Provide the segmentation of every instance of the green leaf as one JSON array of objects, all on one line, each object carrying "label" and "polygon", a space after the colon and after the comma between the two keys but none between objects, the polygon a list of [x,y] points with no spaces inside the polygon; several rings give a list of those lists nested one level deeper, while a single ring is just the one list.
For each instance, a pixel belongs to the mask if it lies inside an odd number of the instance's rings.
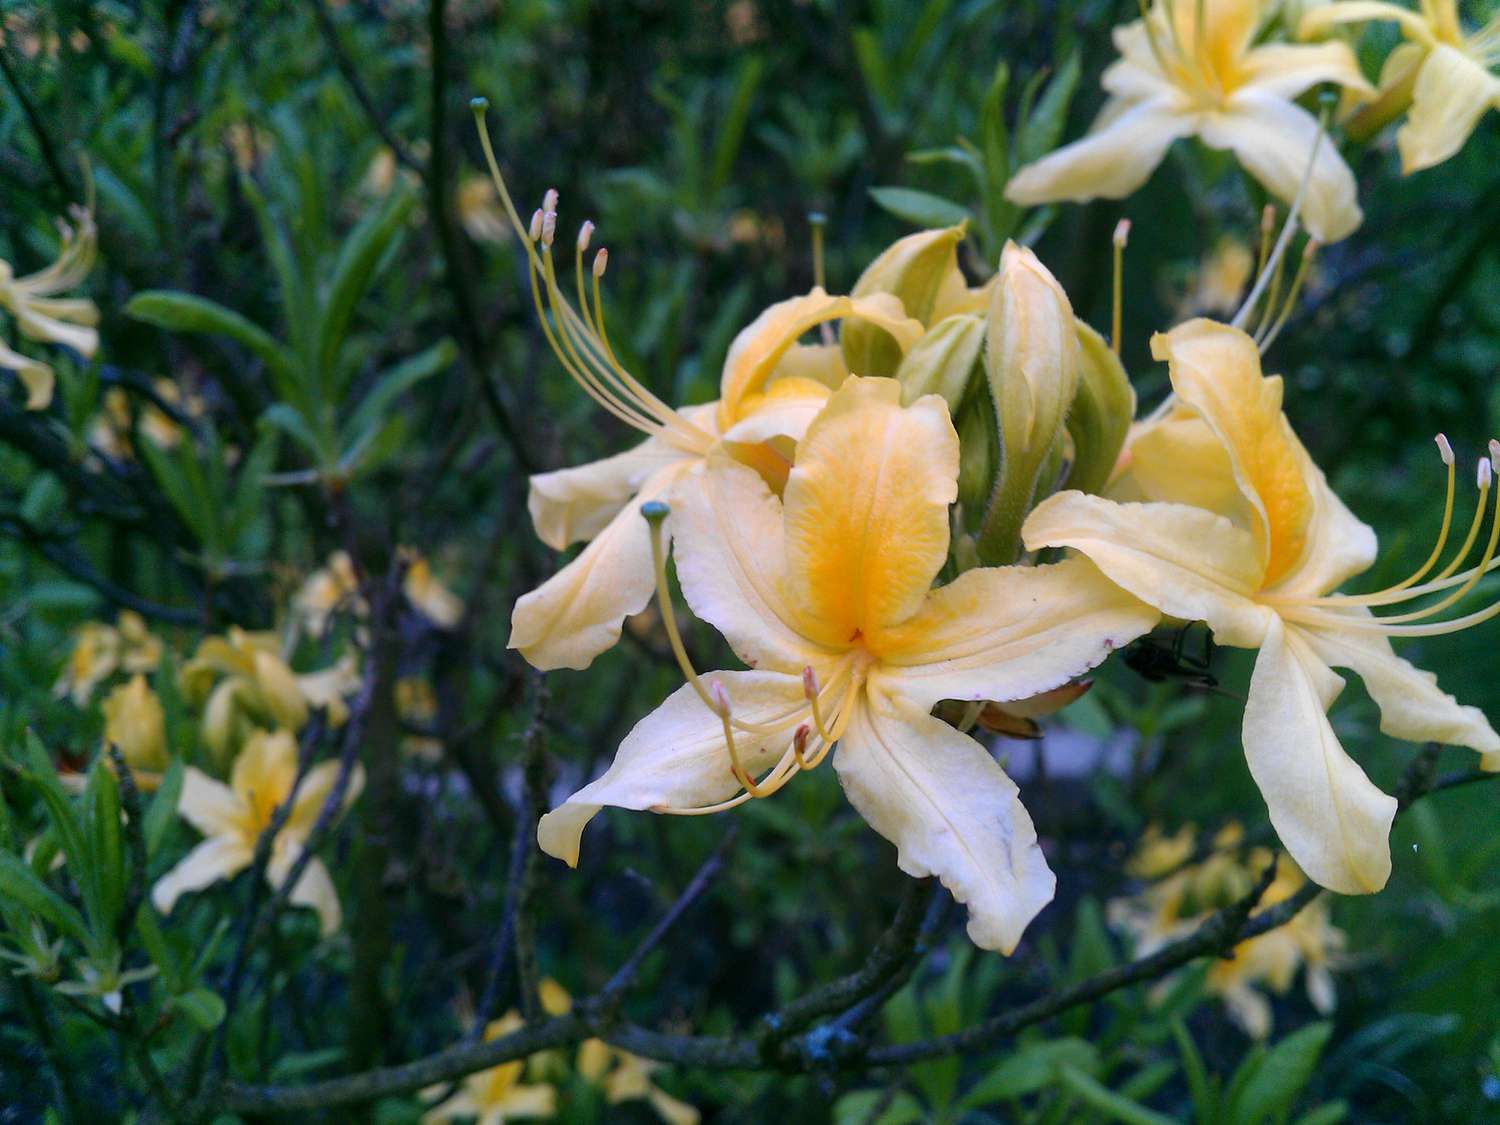
[{"label": "green leaf", "polygon": [[325,393],[336,389],[328,382],[334,371],[336,355],[343,342],[356,303],[374,279],[383,256],[401,230],[417,200],[408,192],[397,192],[387,202],[383,209],[368,216],[357,225],[343,244],[328,289],[318,333],[317,369],[315,375]]},{"label": "green leaf", "polygon": [[1202,1057],[1182,1020],[1173,1020],[1172,1031],[1178,1048],[1189,1093],[1195,1107],[1195,1119],[1200,1122],[1209,1123],[1215,1119],[1217,1107],[1215,1094],[1210,1084]]},{"label": "green leaf", "polygon": [[714,144],[708,186],[710,201],[727,185],[734,161],[742,146],[744,134],[750,111],[764,68],[764,60],[758,56],[749,56],[742,64],[736,77],[735,87],[728,106],[722,115]]},{"label": "green leaf", "polygon": [[1287,1112],[1310,1080],[1320,1056],[1332,1032],[1332,1023],[1319,1022],[1300,1029],[1270,1048],[1238,1089],[1229,1106],[1229,1119],[1241,1125],[1255,1125]]},{"label": "green leaf", "polygon": [[276,428],[290,436],[309,452],[321,460],[323,452],[319,441],[311,425],[302,413],[289,403],[281,402],[273,405],[263,412],[260,419],[262,423]]},{"label": "green leaf", "polygon": [[168,1006],[185,1014],[194,1025],[203,1031],[213,1030],[222,1022],[226,1010],[224,1001],[215,993],[206,988],[200,987],[173,997],[168,1001]]},{"label": "green leaf", "polygon": [[27,763],[26,777],[37,786],[47,808],[48,815],[60,842],[70,870],[76,876],[86,868],[87,852],[83,827],[78,818],[67,795],[62,789],[47,751],[33,732],[28,730],[26,735]]},{"label": "green leaf", "polygon": [[237,312],[206,298],[182,292],[163,290],[149,290],[138,294],[127,303],[124,312],[130,317],[170,331],[225,336],[247,348],[270,367],[279,370],[288,370],[291,362],[281,347],[269,333]]},{"label": "green leaf", "polygon": [[1068,111],[1082,71],[1076,50],[1064,61],[1024,120],[1018,122],[1017,155],[1019,165],[1029,164],[1056,148],[1066,124]]},{"label": "green leaf", "polygon": [[1336,1125],[1346,1119],[1350,1111],[1349,1104],[1341,1100],[1323,1104],[1311,1110],[1294,1120],[1293,1125]]},{"label": "green leaf", "polygon": [[1064,1065],[1059,1069],[1059,1079],[1063,1086],[1088,1105],[1106,1115],[1109,1120],[1121,1122],[1125,1125],[1173,1125],[1172,1119],[1140,1105],[1127,1097],[1112,1091],[1084,1073],[1070,1066]]},{"label": "green leaf", "polygon": [[877,1115],[877,1110],[886,1100],[886,1091],[877,1089],[856,1090],[841,1097],[834,1105],[832,1113],[834,1125],[913,1125],[931,1119],[919,1102],[909,1093],[902,1091],[895,1094]]},{"label": "green leaf", "polygon": [[87,942],[88,936],[83,918],[75,908],[49,887],[19,857],[7,852],[0,852],[0,898],[20,905],[33,914],[51,923],[54,928],[81,942]]},{"label": "green leaf", "polygon": [[972,218],[967,208],[948,199],[920,190],[889,186],[871,187],[868,192],[878,205],[895,216],[920,227],[938,228],[955,226]]},{"label": "green leaf", "polygon": [[346,447],[375,426],[384,414],[402,394],[420,382],[440,372],[454,361],[456,349],[451,340],[446,338],[381,373],[342,427],[343,442]]},{"label": "green leaf", "polygon": [[961,1108],[971,1108],[1032,1094],[1057,1082],[1060,1067],[1067,1065],[1087,1074],[1097,1073],[1100,1067],[1099,1051],[1093,1045],[1080,1038],[1066,1038],[1040,1042],[1024,1046],[1007,1056],[970,1090],[959,1103]]},{"label": "green leaf", "polygon": [[88,866],[83,872],[73,872],[85,889],[85,905],[95,932],[105,942],[110,941],[123,908],[126,886],[125,859],[118,780],[102,755],[95,762],[90,771],[84,795],[84,824],[88,846]]},{"label": "green leaf", "polygon": [[143,832],[148,857],[154,856],[159,849],[175,813],[183,784],[184,768],[181,761],[174,759],[167,768],[144,816]]}]

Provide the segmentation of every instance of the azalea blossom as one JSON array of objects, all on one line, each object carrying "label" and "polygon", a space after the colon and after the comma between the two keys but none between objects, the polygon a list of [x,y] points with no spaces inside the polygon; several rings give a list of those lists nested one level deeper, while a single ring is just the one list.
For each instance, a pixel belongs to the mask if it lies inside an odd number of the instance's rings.
[{"label": "azalea blossom", "polygon": [[113,626],[100,622],[87,622],[76,631],[72,648],[54,689],[54,695],[59,698],[66,696],[76,705],[81,706],[87,703],[98,685],[119,671],[129,674],[154,672],[159,665],[163,649],[162,641],[152,634],[144,619],[134,611],[122,610]]},{"label": "azalea blossom", "polygon": [[[1377,788],[1343,749],[1325,713],[1345,683],[1331,668],[1355,670],[1381,712],[1381,729],[1392,737],[1467,746],[1483,754],[1485,767],[1500,770],[1500,739],[1480,710],[1460,705],[1437,687],[1435,677],[1395,655],[1389,638],[1439,635],[1480,623],[1500,613],[1494,606],[1450,621],[1437,617],[1471,590],[1492,561],[1499,523],[1478,566],[1455,574],[1474,544],[1490,488],[1491,462],[1480,462],[1481,499],[1471,533],[1450,564],[1424,583],[1445,545],[1453,500],[1452,452],[1440,440],[1449,468],[1448,517],[1428,563],[1404,583],[1364,596],[1333,594],[1345,581],[1371,567],[1376,555],[1376,537],[1339,501],[1283,416],[1281,378],[1263,376],[1255,343],[1243,331],[1197,319],[1153,339],[1153,354],[1168,361],[1175,398],[1164,414],[1137,429],[1109,499],[1068,490],[1051,497],[1032,512],[1022,532],[1028,548],[1071,547],[1092,560],[1111,579],[1174,619],[1206,622],[1221,645],[1259,649],[1243,721],[1243,741],[1248,763],[1282,841],[1305,873],[1322,886],[1345,893],[1374,892],[1385,885],[1392,865],[1387,838],[1397,802]],[[1371,610],[1442,593],[1443,597],[1424,609],[1378,618]]]},{"label": "azalea blossom", "polygon": [[1406,175],[1445,162],[1463,146],[1487,111],[1500,108],[1500,77],[1491,71],[1500,61],[1500,11],[1477,31],[1466,35],[1460,20],[1456,0],[1421,0],[1418,12],[1381,0],[1340,0],[1309,10],[1300,22],[1299,32],[1303,37],[1316,36],[1339,24],[1373,21],[1395,21],[1406,40],[1388,55],[1379,78],[1378,97],[1370,109],[1386,115],[1409,105],[1407,118],[1395,137]]},{"label": "azalea blossom", "polygon": [[603,806],[677,813],[717,811],[772,792],[837,748],[833,765],[850,800],[876,830],[897,845],[899,867],[912,876],[936,875],[969,910],[969,935],[981,947],[1011,951],[1031,918],[1051,899],[1055,884],[1015,785],[982,745],[929,713],[940,700],[1018,700],[1059,687],[1153,625],[1157,615],[1080,558],[1052,566],[972,569],[938,590],[930,589],[950,549],[949,507],[956,498],[960,445],[942,398],[929,394],[903,409],[896,380],[850,377],[806,430],[780,502],[759,474],[724,457],[702,477],[702,487],[677,493],[677,569],[685,596],[695,612],[720,630],[751,670],[695,675],[672,626],[669,598],[659,600],[689,681],[629,733],[609,770],[542,818],[537,833],[542,850],[576,865],[582,829]]},{"label": "azalea blossom", "polygon": [[[292,794],[298,767],[297,742],[289,731],[258,732],[252,735],[234,761],[228,786],[192,766],[186,767],[177,812],[206,838],[153,886],[152,904],[166,915],[181,895],[232,877],[251,864],[260,835],[270,826],[275,810],[290,798],[293,804],[284,826],[274,839],[265,878],[272,887],[280,889],[304,850],[307,838],[336,782],[341,763],[329,760],[311,768]],[[341,919],[340,905],[329,871],[319,859],[312,858],[288,898],[292,905],[312,907],[317,913],[324,937],[338,931]],[[341,807],[347,810],[363,787],[363,767],[355,763]]]},{"label": "azalea blossom", "polygon": [[596,462],[531,477],[528,507],[539,538],[557,551],[584,540],[589,546],[552,578],[516,602],[509,644],[538,669],[584,668],[618,640],[624,619],[646,608],[654,587],[649,536],[640,508],[652,500],[672,500],[699,486],[709,458],[724,453],[756,468],[777,488],[784,482],[795,442],[846,372],[836,346],[797,344],[805,332],[831,321],[855,316],[888,332],[902,352],[923,333],[921,323],[905,315],[900,300],[885,292],[865,297],[832,296],[820,288],[768,308],[736,336],[725,360],[718,401],[675,410],[644,386],[619,362],[605,325],[600,284],[608,259],[603,248],[593,258],[591,286],[584,281],[583,254],[589,249],[594,225],[585,222],[575,245],[576,310],[559,288],[554,258],[557,194],[550,191],[529,225],[522,224],[495,161],[485,129],[479,135],[500,200],[528,258],[538,319],[558,360],[577,384],[605,411],[648,437],[633,449]]},{"label": "azalea blossom", "polygon": [[442,629],[453,629],[462,621],[465,603],[435,576],[427,559],[414,551],[406,550],[408,559],[402,589],[407,601],[435,625]]},{"label": "azalea blossom", "polygon": [[[523,1082],[526,1060],[518,1059],[467,1075],[451,1095],[425,1111],[421,1119],[422,1125],[472,1119],[479,1125],[504,1125],[506,1121],[554,1117],[556,1109],[556,1090],[549,1084]],[[486,1042],[511,1034],[525,1026],[519,1013],[513,1011],[487,1025],[483,1036]],[[443,1084],[424,1089],[421,1094],[428,1099],[438,1097],[449,1085]]]},{"label": "azalea blossom", "polygon": [[[1133,937],[1135,956],[1147,956],[1196,930],[1210,914],[1246,896],[1274,857],[1267,848],[1254,848],[1241,855],[1242,830],[1233,823],[1215,835],[1212,852],[1199,863],[1184,863],[1192,853],[1195,833],[1190,826],[1167,838],[1152,825],[1126,867],[1131,875],[1152,880],[1138,896],[1110,901],[1107,912],[1111,924]],[[1235,1022],[1251,1037],[1264,1040],[1272,1029],[1272,1011],[1265,992],[1286,993],[1301,970],[1308,998],[1320,1015],[1332,1013],[1337,999],[1331,971],[1345,945],[1345,935],[1330,922],[1327,900],[1320,898],[1303,907],[1288,923],[1236,945],[1227,956],[1214,961],[1205,980],[1206,990],[1222,1000]],[[1294,863],[1283,854],[1275,857],[1275,876],[1258,901],[1266,909],[1295,895],[1307,882]]]},{"label": "azalea blossom", "polygon": [[117,747],[132,773],[138,787],[147,792],[156,789],[170,760],[166,739],[164,708],[142,674],[136,674],[125,684],[117,687],[104,699],[101,708],[105,718],[104,741]]},{"label": "azalea blossom", "polygon": [[332,616],[342,611],[361,619],[368,615],[368,606],[359,593],[359,583],[350,557],[344,550],[331,552],[324,567],[310,573],[292,598],[292,610],[311,637],[320,638],[326,633]]},{"label": "azalea blossom", "polygon": [[1319,122],[1293,100],[1320,83],[1333,83],[1364,96],[1372,92],[1347,44],[1254,43],[1257,34],[1274,5],[1260,0],[1158,0],[1144,17],[1114,30],[1114,41],[1121,57],[1104,72],[1102,83],[1110,98],[1088,135],[1017,171],[1006,188],[1007,198],[1024,205],[1128,196],[1144,184],[1174,141],[1194,135],[1211,148],[1231,150],[1246,170],[1273,195],[1288,203],[1303,194],[1302,216],[1311,235],[1325,244],[1348,236],[1361,222],[1354,176],[1331,143],[1319,143]]},{"label": "azalea blossom", "polygon": [[[96,230],[90,212],[78,207],[72,212],[77,228],[62,224],[62,246],[57,260],[38,272],[17,278],[11,265],[0,259],[0,307],[12,314],[21,333],[30,339],[67,346],[89,360],[98,349],[98,309],[89,299],[57,296],[82,284],[93,266],[97,252]],[[10,349],[0,338],[0,366],[14,370],[27,390],[27,410],[43,410],[51,403],[54,380],[51,366]]]}]

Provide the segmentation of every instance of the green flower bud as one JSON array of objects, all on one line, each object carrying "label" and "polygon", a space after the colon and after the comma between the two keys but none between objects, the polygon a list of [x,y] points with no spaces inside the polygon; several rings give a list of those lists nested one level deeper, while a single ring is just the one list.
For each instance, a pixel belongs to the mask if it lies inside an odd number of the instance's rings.
[{"label": "green flower bud", "polygon": [[[919,232],[894,242],[868,266],[850,294],[856,298],[881,293],[893,294],[901,300],[907,315],[929,327],[966,293],[965,283],[957,262],[956,246],[965,237],[965,223],[949,228]],[[844,321],[841,333],[841,344],[847,368],[857,375],[888,377],[894,375],[901,360],[901,349],[885,330],[854,317]]]},{"label": "green flower bud", "polygon": [[944,319],[919,339],[902,359],[895,376],[902,383],[902,403],[907,406],[925,394],[940,394],[948,404],[951,417],[957,419],[979,368],[985,333],[985,321],[979,316],[957,315]]},{"label": "green flower bud", "polygon": [[1064,487],[1092,493],[1101,492],[1107,483],[1124,445],[1136,408],[1135,392],[1120,361],[1099,333],[1081,321],[1077,325],[1081,354],[1081,374],[1078,391],[1067,418],[1067,428],[1073,444],[1073,461]]}]

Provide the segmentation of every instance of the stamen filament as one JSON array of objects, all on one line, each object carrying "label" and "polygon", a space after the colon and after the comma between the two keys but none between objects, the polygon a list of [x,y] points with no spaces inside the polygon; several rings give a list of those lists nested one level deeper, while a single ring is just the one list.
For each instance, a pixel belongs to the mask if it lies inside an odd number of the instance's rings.
[{"label": "stamen filament", "polygon": [[1113,282],[1111,332],[1111,350],[1117,358],[1121,350],[1123,303],[1123,256],[1131,225],[1129,219],[1121,219],[1115,229],[1113,236]]},{"label": "stamen filament", "polygon": [[1258,339],[1258,347],[1261,354],[1267,352],[1294,311],[1301,290],[1320,245],[1315,239],[1310,239],[1304,246],[1298,268],[1295,273],[1280,313],[1267,331]]},{"label": "stamen filament", "polygon": [[715,680],[712,686],[712,695],[716,710],[721,720],[727,749],[730,759],[732,773],[751,797],[763,797],[763,793],[740,761],[731,718],[732,712],[730,699],[722,681]]}]

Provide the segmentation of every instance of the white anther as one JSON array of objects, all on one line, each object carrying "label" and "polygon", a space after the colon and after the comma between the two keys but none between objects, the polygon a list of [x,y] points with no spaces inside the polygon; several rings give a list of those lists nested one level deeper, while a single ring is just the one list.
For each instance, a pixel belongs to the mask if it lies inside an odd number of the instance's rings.
[{"label": "white anther", "polygon": [[595,256],[593,264],[593,275],[597,278],[602,277],[606,271],[608,260],[608,253],[607,248],[601,248]]},{"label": "white anther", "polygon": [[1276,211],[1274,205],[1270,204],[1266,204],[1263,209],[1261,220],[1261,228],[1264,234],[1268,234],[1274,229],[1276,221]]},{"label": "white anther", "polygon": [[555,210],[549,210],[544,213],[542,220],[541,239],[545,247],[551,247],[555,239],[557,216]]},{"label": "white anther", "polygon": [[1488,457],[1479,459],[1477,467],[1477,484],[1480,489],[1488,489],[1492,483],[1494,472],[1490,459]]},{"label": "white anther", "polygon": [[802,681],[804,693],[809,699],[816,699],[819,694],[819,683],[814,669],[810,666],[805,666],[802,672]]},{"label": "white anther", "polygon": [[533,243],[541,239],[544,219],[542,210],[538,209],[533,214],[531,218],[528,230],[529,238]]},{"label": "white anther", "polygon": [[543,212],[555,212],[557,208],[559,200],[559,195],[556,189],[548,189],[544,196],[542,208]]},{"label": "white anther", "polygon": [[1490,439],[1488,443],[1489,458],[1493,469],[1500,474],[1500,440]]},{"label": "white anther", "polygon": [[727,691],[721,680],[713,680],[710,686],[710,695],[717,713],[722,719],[728,719],[731,713],[731,702]]},{"label": "white anther", "polygon": [[1452,465],[1455,459],[1453,450],[1449,441],[1444,434],[1440,433],[1435,436],[1435,442],[1438,448],[1442,462],[1446,465]]},{"label": "white anther", "polygon": [[1127,219],[1121,219],[1117,224],[1113,233],[1113,244],[1117,247],[1123,249],[1127,243],[1131,227],[1131,222]]},{"label": "white anther", "polygon": [[586,220],[581,226],[579,230],[577,242],[580,253],[588,249],[591,237],[596,225],[591,221]]}]

